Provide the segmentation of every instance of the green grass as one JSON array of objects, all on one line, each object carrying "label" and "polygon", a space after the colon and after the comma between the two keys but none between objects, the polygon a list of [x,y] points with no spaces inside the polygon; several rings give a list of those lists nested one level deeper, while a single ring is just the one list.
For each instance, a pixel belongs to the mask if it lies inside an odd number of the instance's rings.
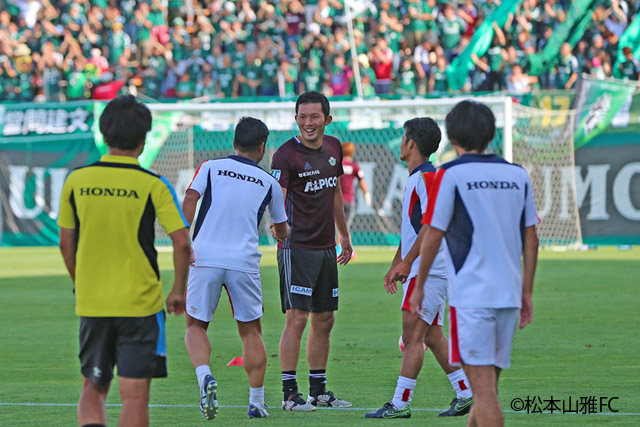
[{"label": "green grass", "polygon": [[[612,247],[586,252],[542,252],[535,287],[533,324],[516,334],[511,368],[502,374],[500,386],[502,407],[509,411],[512,398],[532,396],[561,399],[595,396],[619,397],[613,407],[623,413],[640,413],[640,403],[639,274],[640,250],[621,252]],[[56,248],[0,249],[0,325],[0,425],[38,425],[67,426],[75,424],[75,404],[79,396],[81,379],[77,357],[77,326],[71,284]],[[358,259],[340,270],[341,302],[333,334],[328,373],[329,388],[361,408],[377,408],[392,397],[401,359],[397,344],[400,333],[400,295],[390,296],[383,291],[382,280],[393,254],[391,249],[358,248]],[[265,248],[262,272],[265,302],[264,335],[268,356],[266,399],[272,418],[250,422],[274,425],[325,424],[361,425],[365,410],[323,410],[308,414],[284,413],[280,408],[280,372],[277,349],[284,318],[279,309],[278,282],[274,250]],[[198,393],[193,370],[183,347],[184,318],[171,316],[167,322],[169,378],[152,382],[151,405],[186,405],[150,408],[152,426],[205,425],[197,408]],[[241,344],[225,297],[209,331],[213,346],[212,369],[219,382],[219,401],[223,407],[213,424],[232,425],[245,424],[248,386],[243,368],[225,366],[233,357],[241,355]],[[412,405],[415,410],[412,419],[397,423],[463,426],[466,419],[438,419],[435,409],[445,409],[453,395],[449,382],[428,352]],[[640,415],[590,415],[505,413],[507,425],[528,426],[640,425]],[[107,401],[110,424],[115,425],[120,409],[116,382]],[[165,290],[172,281],[170,253],[159,254]],[[302,391],[306,391],[307,363],[302,356],[298,369]],[[40,406],[17,406],[18,402],[40,404]],[[70,404],[66,406],[45,406],[41,404]]]}]

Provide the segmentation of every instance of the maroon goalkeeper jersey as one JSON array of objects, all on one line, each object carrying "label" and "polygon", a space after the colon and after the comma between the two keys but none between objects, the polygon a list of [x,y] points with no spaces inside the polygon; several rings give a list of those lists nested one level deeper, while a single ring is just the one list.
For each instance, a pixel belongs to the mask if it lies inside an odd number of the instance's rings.
[{"label": "maroon goalkeeper jersey", "polygon": [[305,146],[295,137],[287,141],[277,150],[272,159],[272,174],[287,191],[285,203],[291,232],[288,239],[278,245],[281,248],[308,249],[326,249],[335,246],[334,201],[335,192],[339,176],[343,174],[342,162],[343,158],[341,143],[337,138],[325,135],[321,149],[311,149]]}]

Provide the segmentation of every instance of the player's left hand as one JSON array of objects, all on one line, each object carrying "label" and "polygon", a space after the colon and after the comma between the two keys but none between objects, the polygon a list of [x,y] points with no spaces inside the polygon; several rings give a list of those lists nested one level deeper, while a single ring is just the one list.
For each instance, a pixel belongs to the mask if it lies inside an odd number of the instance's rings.
[{"label": "player's left hand", "polygon": [[184,294],[179,294],[175,292],[171,291],[167,297],[166,304],[168,312],[176,315],[180,315],[184,313],[185,309],[185,303],[186,303]]},{"label": "player's left hand", "polygon": [[422,301],[424,297],[424,290],[420,287],[415,287],[409,301],[411,309],[411,313],[418,315],[420,310]]},{"label": "player's left hand", "polygon": [[522,306],[520,314],[520,321],[519,328],[522,329],[526,326],[532,322],[533,313],[533,309],[532,298],[531,294],[524,294],[523,292],[522,299]]},{"label": "player's left hand", "polygon": [[337,260],[338,264],[342,265],[346,265],[351,259],[353,253],[353,249],[349,238],[341,237],[341,247],[342,249],[340,255],[338,255]]}]

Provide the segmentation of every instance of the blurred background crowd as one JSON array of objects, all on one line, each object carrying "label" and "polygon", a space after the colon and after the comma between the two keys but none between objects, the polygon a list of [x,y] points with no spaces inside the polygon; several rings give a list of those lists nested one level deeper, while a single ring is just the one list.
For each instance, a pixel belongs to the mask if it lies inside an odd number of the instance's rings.
[{"label": "blurred background crowd", "polygon": [[[151,99],[203,99],[268,96],[289,97],[307,90],[319,90],[331,96],[356,95],[356,86],[344,0],[193,0],[193,4],[178,0],[0,0],[0,101],[54,101],[88,99],[108,99],[120,93],[130,91]],[[360,0],[352,2],[354,38],[363,96],[406,96],[448,93],[446,69],[467,44],[480,24],[500,4],[500,0]],[[640,0],[604,0],[591,10],[592,23],[574,49],[566,43],[548,72],[537,77],[529,76],[528,55],[542,50],[555,28],[565,20],[572,0],[524,0],[502,28],[494,24],[495,36],[488,51],[481,57],[473,56],[474,66],[463,91],[506,91],[523,94],[537,88],[571,89],[582,72],[601,78],[611,76],[617,60],[619,38],[640,8]],[[627,47],[618,65],[624,78],[638,80],[640,67]]]}]

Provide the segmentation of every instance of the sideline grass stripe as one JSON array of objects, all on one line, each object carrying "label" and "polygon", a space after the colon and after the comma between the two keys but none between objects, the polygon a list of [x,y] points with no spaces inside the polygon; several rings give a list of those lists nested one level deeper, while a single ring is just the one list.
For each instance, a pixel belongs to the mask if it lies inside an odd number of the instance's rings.
[{"label": "sideline grass stripe", "polygon": [[[74,407],[78,404],[70,403],[20,403],[0,402],[0,406],[15,406],[46,407]],[[568,413],[564,414],[559,412],[551,414],[547,412],[540,415],[592,415],[609,416],[640,416],[640,413],[602,413],[582,414]],[[198,405],[161,404],[149,404],[149,408],[198,408]],[[374,411],[380,408],[355,408],[317,408],[322,411],[326,410],[335,411]],[[421,408],[411,408],[412,411],[423,412],[440,412],[445,409]],[[246,405],[219,405],[220,408],[246,408]],[[505,410],[503,413],[516,414],[527,414],[526,412],[520,411]],[[106,404],[107,407],[121,407],[123,404]],[[277,407],[268,409],[278,409]]]}]

